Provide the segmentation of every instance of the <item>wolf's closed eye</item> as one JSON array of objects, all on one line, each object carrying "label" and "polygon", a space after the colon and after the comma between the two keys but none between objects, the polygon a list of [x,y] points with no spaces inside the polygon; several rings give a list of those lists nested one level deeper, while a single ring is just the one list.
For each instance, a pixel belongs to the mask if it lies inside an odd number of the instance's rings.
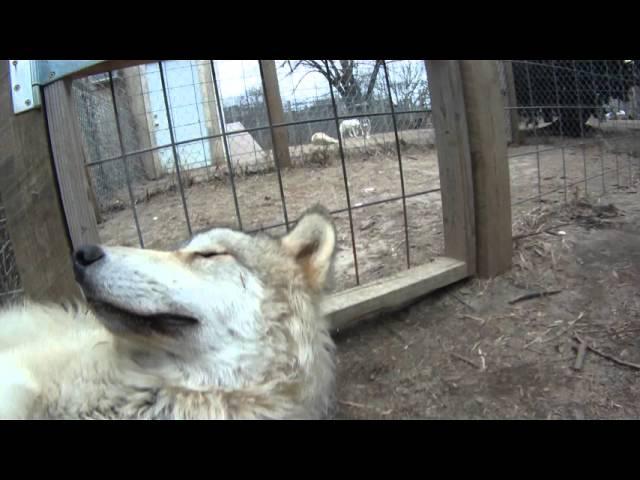
[{"label": "wolf's closed eye", "polygon": [[220,251],[203,251],[201,252],[195,252],[194,255],[199,257],[206,258],[210,258],[216,256],[226,255],[227,253],[228,252]]}]

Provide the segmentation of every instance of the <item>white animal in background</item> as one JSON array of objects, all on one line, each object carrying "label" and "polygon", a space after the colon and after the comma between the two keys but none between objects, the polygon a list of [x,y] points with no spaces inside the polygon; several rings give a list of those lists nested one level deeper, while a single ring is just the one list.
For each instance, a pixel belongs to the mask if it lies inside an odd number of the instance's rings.
[{"label": "white animal in background", "polygon": [[368,139],[370,135],[371,131],[371,122],[369,118],[364,118],[360,120],[361,130],[365,139]]},{"label": "white animal in background", "polygon": [[625,120],[628,118],[626,113],[624,110],[620,110],[616,112],[607,112],[604,117],[608,120]]},{"label": "white animal in background", "polygon": [[312,135],[311,140],[312,144],[317,145],[326,145],[339,144],[338,140],[324,133],[320,132],[317,132]]},{"label": "white animal in background", "polygon": [[362,129],[361,124],[359,119],[350,119],[340,122],[340,134],[343,139],[348,138],[354,138],[362,135]]},{"label": "white animal in background", "polygon": [[342,121],[340,125],[340,134],[343,139],[348,138],[353,138],[362,136],[366,139],[369,138],[371,131],[371,122],[369,118],[364,118],[360,119],[350,119]]}]

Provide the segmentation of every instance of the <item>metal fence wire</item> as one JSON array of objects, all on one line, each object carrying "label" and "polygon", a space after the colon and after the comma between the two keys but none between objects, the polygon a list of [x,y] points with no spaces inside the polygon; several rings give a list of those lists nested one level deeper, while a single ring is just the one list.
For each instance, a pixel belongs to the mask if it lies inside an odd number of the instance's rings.
[{"label": "metal fence wire", "polygon": [[[438,167],[426,68],[423,61],[373,60],[276,60],[275,67],[282,112],[274,111],[262,61],[169,61],[133,67],[74,81],[74,95],[86,156],[86,169],[102,243],[171,249],[196,230],[222,224],[249,232],[266,231],[279,235],[292,227],[305,209],[319,202],[330,208],[338,228],[339,246],[337,271],[346,272],[337,280],[336,289],[358,285],[422,263],[444,251]],[[630,190],[638,178],[640,143],[640,81],[637,60],[499,60],[500,85],[505,99],[505,116],[514,218],[537,204],[566,202],[619,190]],[[2,209],[0,205],[0,302],[21,293],[20,283]],[[284,134],[289,153],[273,147]]]},{"label": "metal fence wire", "polygon": [[[439,185],[425,61],[288,60],[275,62],[282,107],[281,119],[273,121],[277,112],[271,110],[262,62],[194,60],[143,65],[75,81],[74,90],[87,157],[86,167],[95,193],[94,203],[102,242],[165,248],[173,246],[197,229],[224,223],[248,232],[263,231],[278,233],[290,229],[305,208],[321,202],[331,209],[341,234],[342,261],[351,274],[338,287],[357,284],[425,261],[442,250]],[[283,131],[287,137],[288,155],[273,148]],[[397,266],[380,268],[373,258],[393,257]],[[440,240],[431,240],[419,230],[428,228],[440,234]],[[433,222],[420,222],[422,210],[432,212]],[[379,234],[380,242],[370,245],[373,234]],[[418,247],[430,241],[429,249]]]},{"label": "metal fence wire", "polygon": [[637,60],[514,60],[500,62],[501,81],[505,100],[505,123],[510,144],[509,155],[514,215],[533,203],[566,202],[579,198],[599,196],[613,190],[630,189],[637,177],[640,148],[640,83]]},{"label": "metal fence wire", "polygon": [[6,223],[7,221],[1,195],[0,196],[0,306],[7,302],[21,297],[23,292],[17,267],[15,255],[13,250]]}]

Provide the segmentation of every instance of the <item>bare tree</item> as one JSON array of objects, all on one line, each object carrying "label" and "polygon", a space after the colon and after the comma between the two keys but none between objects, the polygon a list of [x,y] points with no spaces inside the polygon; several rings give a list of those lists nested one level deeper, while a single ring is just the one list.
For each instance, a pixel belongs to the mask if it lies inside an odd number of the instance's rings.
[{"label": "bare tree", "polygon": [[306,68],[308,71],[301,79],[309,73],[316,72],[320,73],[328,80],[338,93],[344,102],[349,113],[360,113],[367,110],[368,103],[374,91],[378,75],[384,60],[376,60],[365,86],[358,75],[358,62],[353,60],[341,60],[337,61],[331,60],[326,61],[320,60],[304,60],[292,61],[288,60],[283,62],[282,66],[288,65],[290,69],[290,74],[302,67]]},{"label": "bare tree", "polygon": [[253,87],[248,87],[245,92],[245,95],[240,99],[241,105],[248,105],[254,107],[259,106],[263,108],[264,104],[264,95],[262,86],[255,86]]},{"label": "bare tree", "polygon": [[[422,69],[414,62],[409,61],[401,62],[400,67],[394,74],[389,83],[395,105],[400,110],[404,110],[425,109],[429,107],[430,101],[427,79]],[[387,97],[386,85],[379,93],[382,96]]]}]

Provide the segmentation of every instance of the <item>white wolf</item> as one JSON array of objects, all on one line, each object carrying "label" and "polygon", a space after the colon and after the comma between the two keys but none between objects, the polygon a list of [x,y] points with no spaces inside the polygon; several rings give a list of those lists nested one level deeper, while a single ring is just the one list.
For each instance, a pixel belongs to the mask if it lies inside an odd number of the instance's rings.
[{"label": "white wolf", "polygon": [[317,132],[312,135],[311,140],[312,144],[326,146],[326,145],[339,144],[338,140],[322,132]]},{"label": "white wolf", "polygon": [[361,119],[351,119],[345,120],[340,123],[340,135],[343,140],[349,137],[353,138],[359,136],[364,136],[365,139],[369,137],[371,129],[371,121],[367,118],[363,118]]},{"label": "white wolf", "polygon": [[317,206],[305,213],[291,232],[278,238],[264,234],[250,235],[228,229],[214,229],[198,234],[176,251],[157,251],[120,247],[86,246],[73,253],[74,270],[92,311],[29,303],[0,312],[0,417],[18,419],[302,419],[326,417],[333,404],[335,348],[319,305],[331,273],[336,241],[335,227],[325,209]]}]

